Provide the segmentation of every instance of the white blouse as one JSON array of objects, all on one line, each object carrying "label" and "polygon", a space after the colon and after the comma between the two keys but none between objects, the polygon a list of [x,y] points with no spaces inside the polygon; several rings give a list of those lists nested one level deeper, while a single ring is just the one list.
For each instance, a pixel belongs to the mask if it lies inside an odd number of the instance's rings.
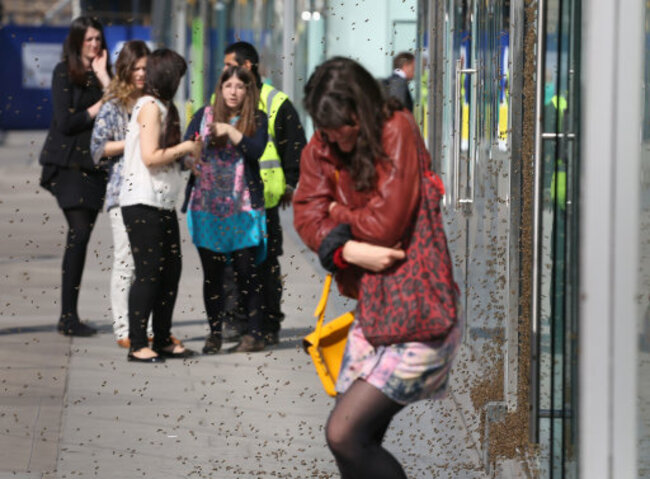
[{"label": "white blouse", "polygon": [[176,161],[166,165],[147,167],[142,159],[140,143],[140,130],[137,119],[139,112],[144,105],[151,102],[155,103],[160,110],[161,124],[164,125],[168,109],[161,101],[151,96],[142,96],[134,107],[128,126],[125,140],[123,178],[119,196],[119,206],[127,206],[141,204],[168,210],[174,210],[182,184],[180,162]]}]

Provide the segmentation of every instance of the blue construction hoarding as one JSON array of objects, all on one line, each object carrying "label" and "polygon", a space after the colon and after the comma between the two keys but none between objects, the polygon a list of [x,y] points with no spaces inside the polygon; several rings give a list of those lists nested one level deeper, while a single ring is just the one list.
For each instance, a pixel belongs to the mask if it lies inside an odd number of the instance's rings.
[{"label": "blue construction hoarding", "polygon": [[[0,129],[48,129],[52,113],[50,91],[52,71],[55,65],[60,61],[63,43],[68,31],[68,27],[33,27],[8,25],[0,27],[0,51],[2,52],[3,66],[0,70]],[[104,29],[113,64],[123,42],[133,39],[141,39],[150,42],[151,32],[150,27],[136,26],[111,26]]]}]

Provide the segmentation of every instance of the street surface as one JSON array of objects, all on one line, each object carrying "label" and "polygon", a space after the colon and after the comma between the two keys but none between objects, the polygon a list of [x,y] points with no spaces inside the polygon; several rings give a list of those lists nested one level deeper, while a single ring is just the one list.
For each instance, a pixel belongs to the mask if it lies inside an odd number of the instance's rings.
[{"label": "street surface", "polygon": [[[112,245],[108,215],[101,213],[91,239],[80,297],[79,311],[82,318],[101,330],[92,338],[69,338],[55,333],[59,310],[60,267],[66,230],[64,219],[52,196],[37,185],[40,171],[37,159],[46,132],[11,132],[0,149],[0,474],[0,479],[104,478],[108,479],[161,478],[338,478],[334,461],[325,443],[323,427],[334,402],[323,391],[308,356],[301,349],[301,339],[314,324],[313,311],[320,294],[324,274],[315,257],[299,240],[292,227],[291,211],[284,211],[285,253],[281,260],[285,277],[284,310],[287,314],[279,345],[259,353],[200,356],[186,362],[169,360],[163,365],[128,363],[125,350],[117,347],[112,332],[109,293]],[[386,437],[386,446],[404,464],[409,478],[485,478],[480,451],[466,427],[466,421],[452,394],[441,402],[420,402],[403,410],[395,419]],[[200,351],[208,330],[202,302],[202,274],[198,256],[188,236],[184,216],[180,216],[183,241],[183,271],[172,331],[194,350]],[[328,310],[330,318],[354,307],[333,293]]]}]

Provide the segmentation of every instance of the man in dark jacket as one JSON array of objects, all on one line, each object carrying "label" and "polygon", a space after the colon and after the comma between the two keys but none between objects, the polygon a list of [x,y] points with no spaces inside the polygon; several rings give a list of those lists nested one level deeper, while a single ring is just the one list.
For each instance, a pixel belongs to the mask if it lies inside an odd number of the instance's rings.
[{"label": "man in dark jacket", "polygon": [[393,60],[393,74],[384,81],[384,85],[388,96],[398,99],[409,111],[413,112],[413,101],[410,93],[408,83],[413,79],[415,71],[415,59],[414,55],[408,52],[400,52]]},{"label": "man in dark jacket", "polygon": [[286,94],[262,82],[258,71],[259,55],[251,43],[241,41],[232,44],[225,49],[224,66],[237,65],[247,68],[255,77],[260,93],[260,108],[268,115],[269,142],[265,151],[260,160],[260,172],[263,180],[268,234],[268,246],[267,259],[260,265],[265,321],[265,337],[267,344],[277,344],[280,323],[285,317],[281,309],[282,285],[280,266],[278,258],[283,252],[282,245],[282,231],[279,214],[279,206],[285,208],[291,205],[294,190],[298,182],[300,158],[302,150],[306,143],[305,134],[296,110]]}]

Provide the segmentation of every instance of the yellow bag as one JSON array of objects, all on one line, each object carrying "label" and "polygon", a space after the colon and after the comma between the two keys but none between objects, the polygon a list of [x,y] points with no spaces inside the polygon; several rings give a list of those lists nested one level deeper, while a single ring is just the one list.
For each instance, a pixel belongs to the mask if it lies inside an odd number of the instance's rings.
[{"label": "yellow bag", "polygon": [[321,298],[314,314],[318,318],[315,330],[303,339],[303,346],[305,350],[311,357],[319,377],[327,394],[331,396],[336,396],[335,386],[340,369],[347,339],[348,331],[354,319],[354,312],[348,312],[323,325],[325,312],[333,275],[328,274],[325,281]]}]

